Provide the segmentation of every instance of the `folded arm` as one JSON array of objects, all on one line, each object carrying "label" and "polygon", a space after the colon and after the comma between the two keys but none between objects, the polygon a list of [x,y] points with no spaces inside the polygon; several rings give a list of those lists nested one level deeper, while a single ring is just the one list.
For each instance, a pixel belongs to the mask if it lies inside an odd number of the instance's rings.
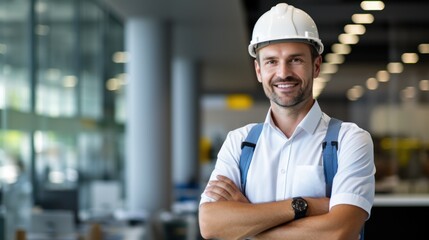
[{"label": "folded arm", "polygon": [[[289,222],[294,219],[294,213],[291,207],[291,200],[289,199],[283,201],[253,204],[249,202],[234,183],[226,177],[218,176],[218,181],[211,181],[206,189],[205,194],[215,200],[215,202],[209,202],[201,204],[199,211],[199,219],[202,236],[207,239],[213,238],[230,239],[240,239],[252,237],[262,233],[267,236],[271,231],[276,232],[275,227],[282,225]],[[312,198],[306,198],[309,204],[308,216],[315,216],[328,212],[329,198],[322,198],[318,199]]]}]

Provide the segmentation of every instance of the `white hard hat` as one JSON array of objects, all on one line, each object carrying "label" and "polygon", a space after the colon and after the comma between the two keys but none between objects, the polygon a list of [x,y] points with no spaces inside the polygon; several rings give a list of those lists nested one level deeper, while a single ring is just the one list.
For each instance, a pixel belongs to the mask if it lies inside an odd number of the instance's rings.
[{"label": "white hard hat", "polygon": [[253,30],[252,39],[248,47],[249,54],[253,57],[256,57],[256,51],[259,44],[264,43],[268,44],[273,41],[289,41],[306,42],[314,46],[319,54],[323,53],[324,47],[319,37],[317,27],[314,21],[306,12],[285,3],[279,3],[261,16],[256,23]]}]

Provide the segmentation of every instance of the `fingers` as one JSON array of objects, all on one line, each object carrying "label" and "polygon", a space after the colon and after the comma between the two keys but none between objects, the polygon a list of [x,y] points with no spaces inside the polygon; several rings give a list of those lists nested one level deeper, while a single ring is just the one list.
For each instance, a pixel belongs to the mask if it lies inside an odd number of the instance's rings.
[{"label": "fingers", "polygon": [[206,195],[212,198],[217,201],[226,201],[231,199],[231,197],[229,193],[221,187],[214,185],[210,184],[206,189]]},{"label": "fingers", "polygon": [[220,181],[225,183],[234,188],[237,188],[235,183],[230,179],[229,178],[222,175],[217,175],[217,179]]},{"label": "fingers", "polygon": [[240,190],[235,184],[233,181],[226,177],[221,175],[217,175],[217,180],[213,180],[209,182],[209,184],[206,189],[206,195],[212,198],[217,201],[233,201],[248,202],[247,198],[242,194]]},{"label": "fingers", "polygon": [[218,180],[215,180],[209,181],[209,185],[206,189],[206,194],[210,197],[216,200],[231,200],[232,198],[232,194],[233,190],[228,182],[223,180],[218,177]]},{"label": "fingers", "polygon": [[217,178],[218,179],[217,183],[220,186],[224,187],[230,194],[236,191],[240,191],[238,187],[237,187],[233,181],[226,177],[221,175],[218,175]]}]

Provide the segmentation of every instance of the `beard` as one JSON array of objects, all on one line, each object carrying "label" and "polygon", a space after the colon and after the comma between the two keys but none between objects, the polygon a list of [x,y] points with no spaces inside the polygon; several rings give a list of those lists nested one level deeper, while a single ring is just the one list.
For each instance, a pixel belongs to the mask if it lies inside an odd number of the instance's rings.
[{"label": "beard", "polygon": [[297,78],[293,77],[288,77],[285,79],[279,79],[281,78],[274,79],[271,85],[270,84],[271,88],[267,87],[263,87],[266,95],[272,102],[281,107],[285,108],[297,106],[299,104],[303,102],[308,98],[310,94],[307,93],[310,91],[306,91],[306,89],[301,88],[300,87],[298,91],[285,94],[288,96],[282,96],[276,93],[273,86],[278,84],[285,83],[300,83],[304,82]]}]

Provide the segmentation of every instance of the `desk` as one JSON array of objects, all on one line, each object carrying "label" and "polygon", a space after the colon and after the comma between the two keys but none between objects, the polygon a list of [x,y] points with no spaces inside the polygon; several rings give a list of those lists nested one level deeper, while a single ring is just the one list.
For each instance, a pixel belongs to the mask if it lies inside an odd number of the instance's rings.
[{"label": "desk", "polygon": [[429,237],[422,237],[425,236],[429,236],[428,227],[429,225],[427,219],[429,215],[429,194],[389,194],[383,195],[376,195],[370,218],[366,223],[365,228],[365,240],[392,239],[428,239]]}]

